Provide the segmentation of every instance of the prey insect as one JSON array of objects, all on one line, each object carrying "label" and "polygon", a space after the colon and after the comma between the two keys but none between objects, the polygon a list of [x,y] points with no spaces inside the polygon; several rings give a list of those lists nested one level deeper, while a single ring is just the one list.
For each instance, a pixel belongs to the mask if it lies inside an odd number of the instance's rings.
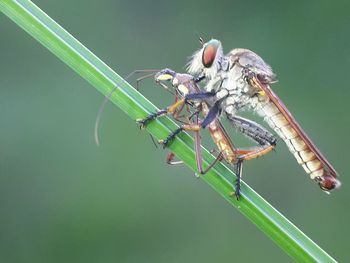
[{"label": "prey insect", "polygon": [[169,143],[181,130],[188,130],[198,132],[216,122],[220,115],[225,115],[231,121],[236,119],[239,111],[249,109],[260,115],[285,143],[298,162],[323,191],[329,191],[340,186],[336,171],[318,149],[275,93],[270,89],[270,84],[275,83],[275,76],[270,66],[257,54],[247,49],[234,49],[228,54],[224,56],[221,41],[213,39],[203,44],[201,49],[194,54],[188,66],[188,71],[196,83],[202,81],[205,85],[203,90],[187,94],[181,99],[160,113],[153,114],[139,122],[143,124],[163,114],[172,113],[188,102],[207,102],[209,110],[202,122],[190,125],[183,125],[180,130],[171,135],[165,140],[165,144]]},{"label": "prey insect", "polygon": [[[213,140],[220,152],[215,161],[205,169],[203,169],[201,150],[201,137],[199,133],[200,128],[206,120],[213,118],[210,112],[212,101],[205,101],[190,103],[185,99],[191,98],[191,94],[200,94],[201,90],[197,83],[199,80],[188,74],[180,74],[168,69],[164,69],[155,75],[156,82],[164,86],[163,81],[170,81],[175,90],[176,98],[175,106],[180,101],[186,101],[183,105],[188,105],[195,110],[188,119],[190,120],[195,115],[197,120],[193,122],[182,123],[181,127],[169,135],[166,139],[160,142],[166,147],[175,137],[181,131],[195,131],[195,148],[197,168],[200,174],[204,174],[208,171],[219,161],[223,159],[230,164],[236,165],[236,173],[237,179],[235,185],[235,191],[233,192],[238,199],[240,195],[240,181],[242,173],[242,167],[243,161],[253,159],[263,155],[275,148],[276,140],[273,135],[256,123],[240,117],[236,116],[230,119],[231,124],[239,131],[258,142],[261,146],[244,149],[236,148],[224,128],[219,119],[208,122],[208,129]],[[175,107],[166,108],[148,116],[147,118],[139,120],[140,126],[144,126],[154,119],[165,114],[173,114],[176,112]],[[169,163],[174,156],[171,152],[168,158]],[[204,120],[198,118],[199,114],[203,114]],[[179,107],[179,113],[184,107]]]}]

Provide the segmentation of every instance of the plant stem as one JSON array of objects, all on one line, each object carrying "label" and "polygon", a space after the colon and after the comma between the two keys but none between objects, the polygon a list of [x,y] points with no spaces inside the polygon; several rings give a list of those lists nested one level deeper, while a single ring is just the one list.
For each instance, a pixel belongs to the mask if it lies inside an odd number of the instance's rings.
[{"label": "plant stem", "polygon": [[[134,120],[138,118],[142,118],[157,110],[157,108],[110,68],[92,53],[29,0],[0,0],[0,10],[47,48],[54,54],[90,83],[105,96],[116,86],[116,91],[110,97],[111,101],[115,104]],[[224,164],[218,164],[205,175],[200,177],[206,182],[227,201],[255,224],[261,230],[275,242],[289,255],[298,262],[337,262],[323,250],[247,185],[243,181],[241,189],[242,196],[239,202],[229,194],[233,189],[232,181],[235,176]],[[196,170],[195,154],[193,149],[194,143],[192,137],[187,134],[183,133],[171,144],[170,149],[192,169]],[[159,139],[164,138],[178,126],[170,118],[164,117],[150,124],[147,129],[152,135]],[[207,165],[213,161],[214,157],[206,150],[202,148],[204,161]]]}]

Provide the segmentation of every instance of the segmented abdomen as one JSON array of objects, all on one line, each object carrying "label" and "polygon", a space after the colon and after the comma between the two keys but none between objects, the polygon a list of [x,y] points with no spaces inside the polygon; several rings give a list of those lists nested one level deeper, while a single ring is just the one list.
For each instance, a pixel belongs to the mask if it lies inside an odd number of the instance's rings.
[{"label": "segmented abdomen", "polygon": [[300,132],[293,128],[290,122],[277,107],[273,102],[269,101],[261,105],[261,109],[259,109],[258,113],[263,116],[265,120],[285,142],[291,152],[297,160],[298,162],[310,176],[313,180],[317,177],[323,176],[325,172],[322,162],[317,156],[315,152],[310,147],[301,136]]}]

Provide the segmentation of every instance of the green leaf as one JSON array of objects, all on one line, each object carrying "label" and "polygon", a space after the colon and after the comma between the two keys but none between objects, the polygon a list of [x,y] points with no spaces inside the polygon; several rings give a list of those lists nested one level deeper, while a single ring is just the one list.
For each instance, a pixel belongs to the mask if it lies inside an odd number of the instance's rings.
[{"label": "green leaf", "polygon": [[[27,0],[0,0],[0,10],[58,57],[102,93],[106,96],[114,87],[118,87],[111,97],[111,101],[125,112],[133,120],[144,117],[148,114],[157,110],[155,106],[138,92],[128,83],[99,59],[72,36],[31,2]],[[303,233],[246,184],[242,181],[242,197],[239,201],[229,196],[233,189],[232,181],[234,177],[232,171],[222,164],[217,164],[209,173],[200,177],[207,183],[227,201],[244,215],[294,259],[299,262],[337,262]],[[169,148],[192,169],[196,169],[193,138],[186,134],[181,134]],[[165,137],[178,126],[170,118],[165,117],[149,124],[147,130],[158,139]],[[204,164],[211,163],[215,159],[209,152],[203,149]]]}]

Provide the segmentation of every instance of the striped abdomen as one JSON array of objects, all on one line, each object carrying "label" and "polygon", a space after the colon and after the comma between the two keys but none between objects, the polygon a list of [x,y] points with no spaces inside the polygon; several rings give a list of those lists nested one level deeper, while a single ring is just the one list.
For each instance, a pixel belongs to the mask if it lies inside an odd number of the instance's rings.
[{"label": "striped abdomen", "polygon": [[[269,98],[268,102],[262,104],[258,114],[263,115],[265,120],[285,142],[291,152],[297,160],[298,162],[310,176],[313,179],[319,183],[320,187],[324,190],[331,190],[340,185],[339,181],[336,178],[336,172],[334,169],[324,157],[299,125],[291,114],[274,93],[268,88],[267,90],[271,94],[266,94]],[[266,87],[264,87],[264,91],[266,92]]]}]

